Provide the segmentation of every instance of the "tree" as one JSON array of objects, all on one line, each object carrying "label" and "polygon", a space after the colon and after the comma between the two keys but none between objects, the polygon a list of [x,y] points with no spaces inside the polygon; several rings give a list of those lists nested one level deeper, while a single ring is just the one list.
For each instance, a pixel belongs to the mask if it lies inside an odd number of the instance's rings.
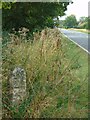
[{"label": "tree", "polygon": [[65,20],[59,20],[59,26],[60,28],[64,28],[65,26]]},{"label": "tree", "polygon": [[64,25],[66,28],[73,28],[77,26],[77,20],[75,16],[76,15],[72,15],[68,16],[65,20]]},{"label": "tree", "polygon": [[64,13],[67,9],[68,4],[69,6],[69,2],[50,2],[52,3],[48,2],[44,3],[45,2],[25,2],[27,3],[20,2],[12,3],[7,2],[3,2],[2,9],[2,22],[3,20],[2,25],[3,23],[2,28],[4,29],[8,29],[6,30],[14,28],[17,30],[21,27],[25,27],[29,29],[31,30],[29,31],[33,31],[37,26],[38,29],[38,27],[42,29],[43,28],[46,26],[53,27],[54,23],[53,18],[57,17],[58,16],[62,16],[66,13]]},{"label": "tree", "polygon": [[90,17],[80,17],[79,21],[78,28],[85,29],[89,29],[90,31]]},{"label": "tree", "polygon": [[88,24],[87,27],[88,25],[87,29],[90,30],[90,17],[88,17]]},{"label": "tree", "polygon": [[79,22],[81,22],[82,23],[87,21],[87,17],[83,17],[85,16],[81,17],[80,16]]}]

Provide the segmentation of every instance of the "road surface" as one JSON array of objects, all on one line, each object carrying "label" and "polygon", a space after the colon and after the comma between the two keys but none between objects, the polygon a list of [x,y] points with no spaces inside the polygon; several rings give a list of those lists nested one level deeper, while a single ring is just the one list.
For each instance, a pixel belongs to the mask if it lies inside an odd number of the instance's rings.
[{"label": "road surface", "polygon": [[89,43],[90,34],[80,32],[72,30],[64,29],[60,29],[60,31],[72,41],[84,50],[90,54],[90,49],[89,45],[90,41]]}]

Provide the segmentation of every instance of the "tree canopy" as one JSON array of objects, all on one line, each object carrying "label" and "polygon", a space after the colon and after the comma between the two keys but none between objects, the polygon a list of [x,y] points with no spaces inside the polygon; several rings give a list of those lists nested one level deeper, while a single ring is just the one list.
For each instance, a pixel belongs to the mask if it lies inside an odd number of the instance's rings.
[{"label": "tree canopy", "polygon": [[82,16],[84,17],[80,17],[79,21],[78,28],[87,29],[89,29],[90,31],[90,17],[86,17]]},{"label": "tree canopy", "polygon": [[42,2],[13,2],[15,3],[9,2],[3,2],[2,5],[2,28],[5,29],[10,29],[15,28],[17,30],[21,27],[25,27],[31,30],[31,31],[35,29],[36,28],[44,28],[46,26],[53,27],[54,25],[53,17],[54,18],[60,16],[66,15],[65,14],[66,9],[67,11],[67,7],[69,4],[69,2],[44,2],[46,3]]},{"label": "tree canopy", "polygon": [[65,20],[64,25],[68,28],[72,28],[77,26],[77,20],[75,15],[69,15],[71,16],[67,16],[67,18]]}]

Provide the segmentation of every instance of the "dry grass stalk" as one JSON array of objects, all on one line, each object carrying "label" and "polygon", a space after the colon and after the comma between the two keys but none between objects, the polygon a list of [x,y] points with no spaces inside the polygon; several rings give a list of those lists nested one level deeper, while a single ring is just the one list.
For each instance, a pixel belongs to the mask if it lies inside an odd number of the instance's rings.
[{"label": "dry grass stalk", "polygon": [[40,40],[44,40],[43,41],[46,39],[47,35],[47,30],[45,30],[47,29],[43,30],[42,29],[41,36]]},{"label": "dry grass stalk", "polygon": [[38,32],[34,33],[33,32],[34,40],[35,41],[36,41],[40,39],[40,33]]}]

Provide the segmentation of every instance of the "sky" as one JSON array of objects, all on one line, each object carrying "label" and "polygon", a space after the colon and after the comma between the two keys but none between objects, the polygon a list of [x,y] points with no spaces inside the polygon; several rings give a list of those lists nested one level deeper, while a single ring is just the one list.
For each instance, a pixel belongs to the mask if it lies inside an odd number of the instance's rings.
[{"label": "sky", "polygon": [[83,16],[87,17],[88,15],[88,3],[90,0],[72,0],[73,2],[73,4],[69,4],[67,8],[67,11],[65,12],[66,14],[66,16],[60,18],[60,19],[64,19],[68,16],[72,14],[76,16],[77,20],[79,20],[79,18]]}]

